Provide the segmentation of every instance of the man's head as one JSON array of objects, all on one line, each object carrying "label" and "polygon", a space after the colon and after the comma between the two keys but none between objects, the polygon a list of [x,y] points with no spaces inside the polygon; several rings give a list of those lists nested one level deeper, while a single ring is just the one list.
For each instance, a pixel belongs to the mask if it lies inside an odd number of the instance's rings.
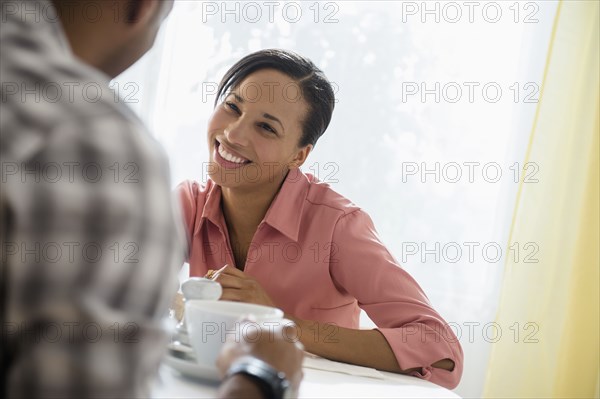
[{"label": "man's head", "polygon": [[59,14],[62,25],[72,49],[76,56],[86,63],[102,71],[111,77],[115,77],[141,58],[152,46],[160,26],[173,7],[173,0],[52,0]]}]

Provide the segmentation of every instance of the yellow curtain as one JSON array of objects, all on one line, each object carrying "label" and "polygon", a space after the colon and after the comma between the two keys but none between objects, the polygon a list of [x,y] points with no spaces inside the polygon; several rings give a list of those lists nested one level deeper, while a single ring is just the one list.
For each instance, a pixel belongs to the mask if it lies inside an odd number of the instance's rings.
[{"label": "yellow curtain", "polygon": [[[531,178],[538,179],[537,183],[520,182],[509,241],[515,250],[508,253],[497,319],[497,330],[503,335],[493,344],[483,396],[490,398],[525,397],[537,398],[598,397],[599,375],[599,322],[600,241],[599,232],[599,105],[599,37],[599,1],[567,0],[558,5],[540,96],[525,161],[536,164],[539,171]],[[535,170],[531,165],[527,173]]]}]

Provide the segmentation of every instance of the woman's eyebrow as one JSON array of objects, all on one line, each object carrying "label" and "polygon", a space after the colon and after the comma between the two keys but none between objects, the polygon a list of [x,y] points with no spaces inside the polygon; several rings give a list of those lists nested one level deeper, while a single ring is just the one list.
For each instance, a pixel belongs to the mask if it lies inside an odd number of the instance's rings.
[{"label": "woman's eyebrow", "polygon": [[285,131],[285,129],[282,123],[279,119],[272,115],[267,113],[264,113],[263,116],[264,118],[272,120],[278,123],[281,127],[284,133]]},{"label": "woman's eyebrow", "polygon": [[244,99],[242,97],[235,93],[230,93],[230,95],[233,95],[236,101],[241,102],[239,103],[244,103]]}]

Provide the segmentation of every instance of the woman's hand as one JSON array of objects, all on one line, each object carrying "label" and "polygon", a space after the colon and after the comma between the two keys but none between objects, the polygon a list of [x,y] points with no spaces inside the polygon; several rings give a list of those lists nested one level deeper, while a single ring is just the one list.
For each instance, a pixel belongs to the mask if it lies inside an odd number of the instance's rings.
[{"label": "woman's hand", "polygon": [[272,300],[257,281],[243,272],[232,266],[226,264],[226,266],[211,274],[210,278],[221,284],[223,291],[222,295],[220,299],[223,300],[235,301],[262,305],[276,307]]}]

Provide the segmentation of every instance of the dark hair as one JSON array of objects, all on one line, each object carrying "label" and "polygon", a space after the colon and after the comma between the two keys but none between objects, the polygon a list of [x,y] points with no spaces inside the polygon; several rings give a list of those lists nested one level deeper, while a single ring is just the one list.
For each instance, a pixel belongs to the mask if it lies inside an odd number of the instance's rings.
[{"label": "dark hair", "polygon": [[248,76],[254,72],[265,69],[272,69],[282,72],[296,81],[300,88],[302,97],[308,106],[308,113],[303,122],[302,131],[299,146],[303,147],[309,144],[315,145],[317,141],[325,131],[329,125],[334,107],[335,99],[333,89],[322,71],[309,59],[290,51],[278,49],[265,49],[248,55],[240,60],[228,70],[220,82],[215,103],[215,107],[219,101],[230,89],[235,88]]}]

